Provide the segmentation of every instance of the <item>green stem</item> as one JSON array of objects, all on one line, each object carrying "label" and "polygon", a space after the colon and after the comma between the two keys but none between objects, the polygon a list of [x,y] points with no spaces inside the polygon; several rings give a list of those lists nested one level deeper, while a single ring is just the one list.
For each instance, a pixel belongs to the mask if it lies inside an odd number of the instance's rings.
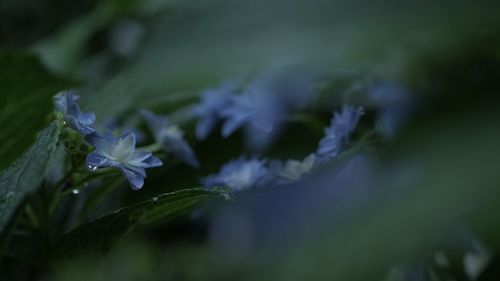
[{"label": "green stem", "polygon": [[57,191],[61,190],[64,186],[73,176],[76,170],[76,169],[73,165],[70,170],[55,184],[55,188],[53,188]]},{"label": "green stem", "polygon": [[101,169],[97,171],[87,175],[71,186],[71,187],[64,190],[61,190],[61,188],[67,180],[65,182],[59,181],[63,183],[57,185],[57,190],[61,192],[56,192],[56,194],[51,202],[49,210],[49,214],[52,216],[57,206],[61,200],[61,199],[70,194],[74,191],[72,190],[78,190],[78,188],[82,186],[87,182],[91,180],[107,174],[109,174],[115,172],[111,169],[105,168],[106,169]]},{"label": "green stem", "polygon": [[75,173],[77,169],[76,167],[72,165],[69,171],[55,184],[54,189],[53,196],[48,204],[48,214],[51,218],[58,204],[61,199],[61,192],[59,192],[63,190],[65,184],[72,178]]},{"label": "green stem", "polygon": [[25,210],[26,213],[28,218],[29,218],[31,224],[35,229],[39,228],[40,224],[39,220],[35,214],[35,213],[33,210],[33,209],[30,204],[27,204]]},{"label": "green stem", "polygon": [[116,171],[109,168],[105,168],[96,171],[84,177],[77,182],[70,188],[62,192],[61,193],[61,197],[64,197],[71,193],[75,190],[77,190],[82,186],[89,181],[104,175],[115,173]]},{"label": "green stem", "polygon": [[147,146],[136,148],[139,150],[140,150],[152,153],[160,151],[162,148],[161,144],[157,143],[153,143],[153,144]]}]

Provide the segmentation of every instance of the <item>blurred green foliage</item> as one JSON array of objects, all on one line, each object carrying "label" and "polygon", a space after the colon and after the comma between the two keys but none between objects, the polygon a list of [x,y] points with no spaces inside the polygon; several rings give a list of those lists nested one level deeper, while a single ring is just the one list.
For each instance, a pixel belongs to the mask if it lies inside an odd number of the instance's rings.
[{"label": "blurred green foliage", "polygon": [[[47,120],[48,115],[52,110],[52,97],[54,93],[77,84],[70,80],[58,78],[47,71],[40,63],[38,59],[34,56],[19,52],[0,52],[0,90],[2,93],[0,97],[0,127],[2,131],[0,135],[0,171],[14,160],[34,142],[35,134],[47,124]],[[22,81],[18,80],[22,77]]]},{"label": "blurred green foliage", "polygon": [[3,249],[8,240],[11,229],[8,229],[8,224],[11,223],[18,207],[26,200],[28,196],[35,192],[44,179],[48,164],[55,150],[60,128],[55,122],[41,132],[32,147],[27,151],[8,168],[4,170],[0,173],[0,232],[2,235],[2,240],[0,244],[0,254],[5,249]]}]

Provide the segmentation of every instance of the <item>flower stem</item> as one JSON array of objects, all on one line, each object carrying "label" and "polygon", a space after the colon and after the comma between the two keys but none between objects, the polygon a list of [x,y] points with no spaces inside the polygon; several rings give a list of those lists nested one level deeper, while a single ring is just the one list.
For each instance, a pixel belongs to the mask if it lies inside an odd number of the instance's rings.
[{"label": "flower stem", "polygon": [[65,190],[61,193],[61,196],[64,197],[76,190],[82,186],[83,186],[89,181],[104,175],[106,175],[117,172],[115,170],[108,168],[103,168],[91,173],[84,177],[74,184],[69,188]]},{"label": "flower stem", "polygon": [[56,184],[56,191],[53,200],[51,200],[49,208],[49,212],[50,216],[52,216],[62,198],[73,192],[73,190],[77,189],[82,186],[87,182],[91,180],[110,173],[115,172],[111,169],[101,169],[86,176],[81,179],[77,182],[71,185],[70,187],[63,189],[64,185],[68,180],[72,178],[76,169],[72,168],[68,174]]},{"label": "flower stem", "polygon": [[147,146],[136,148],[139,150],[140,150],[152,153],[156,152],[161,150],[161,144],[157,143],[153,143],[153,144]]},{"label": "flower stem", "polygon": [[66,183],[71,179],[76,171],[76,169],[73,165],[70,170],[55,184],[55,188],[53,188],[57,191],[61,191]]}]

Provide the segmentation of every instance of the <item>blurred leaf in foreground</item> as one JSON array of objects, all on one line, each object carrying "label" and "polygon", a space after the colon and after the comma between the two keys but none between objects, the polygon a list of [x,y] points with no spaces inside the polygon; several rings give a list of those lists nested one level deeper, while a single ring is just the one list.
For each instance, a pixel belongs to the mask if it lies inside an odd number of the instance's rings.
[{"label": "blurred leaf in foreground", "polygon": [[12,53],[0,52],[0,127],[2,131],[0,135],[0,171],[15,159],[33,143],[34,139],[35,133],[43,128],[47,121],[46,117],[52,110],[52,98],[57,92],[73,85],[75,83],[55,77],[45,70],[35,56],[22,53]]},{"label": "blurred leaf in foreground", "polygon": [[56,123],[52,123],[49,127],[43,130],[39,135],[34,145],[9,167],[0,174],[0,233],[4,231],[11,218],[19,204],[24,200],[26,196],[34,192],[41,184],[45,176],[47,169],[47,165],[51,157],[55,150],[58,139],[59,132],[59,128]]}]

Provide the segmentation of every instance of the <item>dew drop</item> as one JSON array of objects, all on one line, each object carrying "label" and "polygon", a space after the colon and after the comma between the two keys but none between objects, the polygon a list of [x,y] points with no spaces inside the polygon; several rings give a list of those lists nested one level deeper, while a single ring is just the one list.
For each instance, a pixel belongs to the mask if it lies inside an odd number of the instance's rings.
[{"label": "dew drop", "polygon": [[81,192],[77,189],[73,189],[72,192],[72,194],[77,195]]},{"label": "dew drop", "polygon": [[65,121],[63,121],[63,125],[66,125],[68,123]]},{"label": "dew drop", "polygon": [[87,168],[92,171],[98,170],[96,169],[99,167],[91,165],[87,165]]}]

